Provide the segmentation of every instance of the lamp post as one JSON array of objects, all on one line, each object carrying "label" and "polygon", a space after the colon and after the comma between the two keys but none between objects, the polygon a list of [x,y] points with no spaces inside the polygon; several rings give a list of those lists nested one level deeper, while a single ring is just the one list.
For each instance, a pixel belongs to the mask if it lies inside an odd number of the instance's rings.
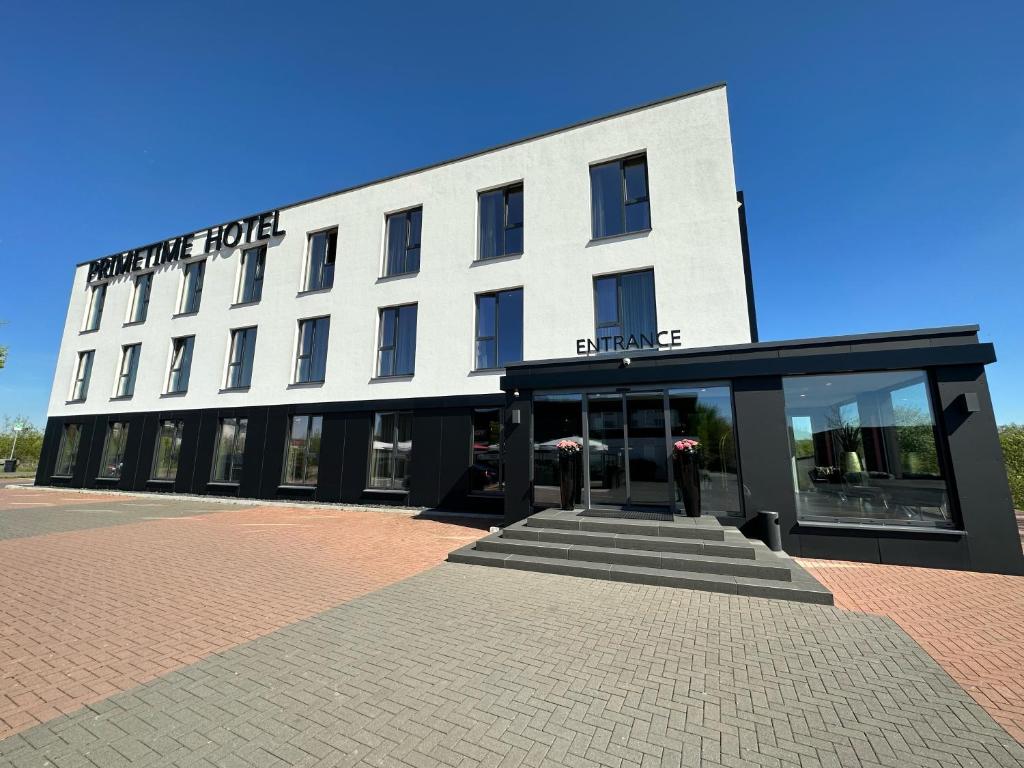
[{"label": "lamp post", "polygon": [[12,442],[12,446],[10,455],[9,460],[14,460],[15,448],[18,436],[20,432],[25,426],[22,424],[16,424],[12,426],[14,433],[14,438]]}]

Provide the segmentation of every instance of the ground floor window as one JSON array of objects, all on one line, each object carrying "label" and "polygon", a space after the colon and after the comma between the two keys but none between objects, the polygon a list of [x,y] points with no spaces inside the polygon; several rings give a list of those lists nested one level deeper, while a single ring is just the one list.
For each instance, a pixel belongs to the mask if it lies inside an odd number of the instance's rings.
[{"label": "ground floor window", "polygon": [[313,486],[317,485],[323,417],[319,415],[298,415],[292,417],[290,421],[282,479],[282,485],[305,486]]},{"label": "ground floor window", "polygon": [[377,489],[408,490],[411,470],[412,435],[412,412],[383,412],[374,414],[369,476],[369,487]]},{"label": "ground floor window", "polygon": [[219,420],[217,443],[216,441],[211,480],[215,482],[232,483],[236,484],[240,482],[242,471],[244,451],[247,427],[247,418],[223,418]]},{"label": "ground floor window", "polygon": [[[533,438],[534,462],[534,503],[541,506],[556,506],[560,500],[560,471],[557,444],[562,440],[572,440],[583,445],[582,398],[581,394],[553,394],[536,396],[533,408],[534,421]],[[579,474],[583,462],[574,462],[575,471]],[[581,483],[581,474],[577,479],[577,488]]]},{"label": "ground floor window", "polygon": [[108,422],[107,431],[100,466],[99,477],[105,479],[120,479],[122,471],[129,426],[128,422]]},{"label": "ground floor window", "polygon": [[151,476],[151,480],[172,481],[176,479],[185,422],[176,420],[161,420],[156,441],[156,447]]},{"label": "ground floor window", "polygon": [[478,408],[473,411],[472,463],[470,473],[470,491],[476,493],[501,493],[504,489],[504,467],[502,446],[503,428],[502,430],[503,412],[500,408]]},{"label": "ground floor window", "polygon": [[953,525],[947,486],[944,477],[927,376],[922,370],[790,377],[783,379],[787,420],[790,436],[792,482],[796,498],[798,519],[805,522],[822,522],[949,527]]},{"label": "ground floor window", "polygon": [[64,424],[58,451],[57,458],[53,475],[69,477],[73,474],[76,464],[81,432],[81,425],[76,423]]}]

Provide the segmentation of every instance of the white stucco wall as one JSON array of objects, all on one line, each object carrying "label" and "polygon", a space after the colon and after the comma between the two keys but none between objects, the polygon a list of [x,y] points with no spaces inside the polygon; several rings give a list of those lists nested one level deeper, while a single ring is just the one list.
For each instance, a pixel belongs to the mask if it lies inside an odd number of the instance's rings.
[{"label": "white stucco wall", "polygon": [[[514,287],[524,287],[524,357],[529,360],[574,356],[576,338],[594,337],[593,275],[654,267],[659,328],[681,328],[684,347],[748,342],[750,338],[725,87],[721,87],[438,167],[281,210],[281,226],[288,234],[269,243],[262,300],[254,306],[231,307],[242,249],[226,249],[208,256],[201,309],[196,316],[173,318],[182,281],[183,261],[157,268],[146,323],[124,327],[134,274],[111,281],[100,331],[80,333],[88,301],[87,266],[77,267],[48,414],[58,415],[489,393],[498,391],[498,374],[473,374],[475,293]],[[642,151],[647,152],[652,232],[591,244],[590,164]],[[477,263],[478,191],[521,180],[524,186],[524,254],[520,257]],[[374,381],[378,307],[418,301],[416,375],[409,380]],[[385,213],[418,205],[423,206],[421,269],[416,275],[381,280]],[[325,384],[290,388],[299,317],[331,316],[330,343]],[[299,295],[308,232],[336,225],[339,229],[335,283],[329,292]],[[223,392],[229,329],[248,325],[259,326],[252,385],[248,392]],[[185,396],[164,397],[172,337],[191,334],[196,336],[189,391]],[[134,397],[111,403],[122,344],[143,343]],[[87,401],[67,404],[78,351],[97,350]],[[201,258],[204,236],[196,236],[194,251]]]}]

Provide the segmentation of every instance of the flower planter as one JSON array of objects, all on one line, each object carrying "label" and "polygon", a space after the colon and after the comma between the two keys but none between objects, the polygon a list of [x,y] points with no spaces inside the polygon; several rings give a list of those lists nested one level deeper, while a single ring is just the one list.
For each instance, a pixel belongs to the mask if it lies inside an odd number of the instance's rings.
[{"label": "flower planter", "polygon": [[570,440],[562,440],[557,444],[558,454],[560,499],[562,510],[573,510],[579,495],[580,485],[578,481],[579,469],[579,459],[581,448],[580,444]]},{"label": "flower planter", "polygon": [[702,513],[701,508],[701,492],[699,462],[699,442],[691,439],[683,439],[675,443],[673,447],[673,454],[675,461],[675,478],[686,516],[691,517],[700,517]]}]

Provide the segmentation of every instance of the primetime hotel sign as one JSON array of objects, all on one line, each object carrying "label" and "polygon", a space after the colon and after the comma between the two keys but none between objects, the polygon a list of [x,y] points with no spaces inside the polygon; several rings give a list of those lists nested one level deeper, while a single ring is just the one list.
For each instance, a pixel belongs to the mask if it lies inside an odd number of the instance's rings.
[{"label": "primetime hotel sign", "polygon": [[[191,257],[195,234],[188,234],[89,262],[87,282],[100,280],[142,270]],[[256,241],[285,235],[279,224],[280,210],[274,210],[207,229],[205,233],[204,254],[226,248],[234,248],[243,242],[247,244]]]}]

